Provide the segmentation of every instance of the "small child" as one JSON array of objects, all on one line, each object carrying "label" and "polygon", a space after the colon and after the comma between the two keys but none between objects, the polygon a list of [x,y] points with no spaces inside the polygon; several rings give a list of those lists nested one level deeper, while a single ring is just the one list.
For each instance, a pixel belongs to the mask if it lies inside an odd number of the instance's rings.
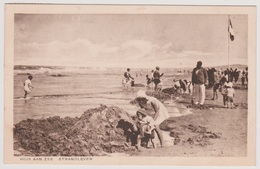
[{"label": "small child", "polygon": [[224,79],[220,81],[221,86],[220,87],[220,91],[223,97],[223,103],[224,107],[227,107],[227,88],[226,87],[227,83],[225,79]]},{"label": "small child", "polygon": [[221,85],[220,83],[216,83],[215,85],[214,83],[213,90],[213,96],[212,100],[216,99],[215,98],[215,96],[217,100],[218,98],[218,91]]},{"label": "small child", "polygon": [[23,85],[24,85],[24,93],[25,91],[24,98],[30,97],[29,96],[29,95],[31,91],[31,89],[35,88],[32,86],[31,80],[34,78],[30,75],[29,74],[28,79],[26,79]]},{"label": "small child", "polygon": [[227,85],[227,108],[231,108],[231,110],[234,106],[233,104],[235,93],[235,91],[233,87],[233,83],[231,82],[230,81]]},{"label": "small child", "polygon": [[[143,138],[147,138],[147,141],[151,140],[151,142],[154,148],[155,148],[155,145],[153,141],[155,133],[155,122],[153,118],[147,114],[146,110],[141,108],[136,113],[138,122],[137,123],[137,127],[139,130],[140,134],[138,135],[136,148],[140,151],[141,141]],[[147,148],[147,143],[146,146]]]}]

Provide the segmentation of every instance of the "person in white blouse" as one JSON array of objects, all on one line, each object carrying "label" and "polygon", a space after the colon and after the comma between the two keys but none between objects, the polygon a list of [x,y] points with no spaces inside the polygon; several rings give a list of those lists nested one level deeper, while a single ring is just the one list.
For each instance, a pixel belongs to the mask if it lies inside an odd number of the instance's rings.
[{"label": "person in white blouse", "polygon": [[146,91],[140,90],[137,94],[137,99],[140,107],[145,109],[153,118],[155,122],[155,130],[159,138],[161,146],[163,146],[163,138],[162,133],[159,127],[160,124],[165,120],[170,117],[170,116],[167,109],[166,108],[157,98],[151,96],[147,96],[145,92]]}]

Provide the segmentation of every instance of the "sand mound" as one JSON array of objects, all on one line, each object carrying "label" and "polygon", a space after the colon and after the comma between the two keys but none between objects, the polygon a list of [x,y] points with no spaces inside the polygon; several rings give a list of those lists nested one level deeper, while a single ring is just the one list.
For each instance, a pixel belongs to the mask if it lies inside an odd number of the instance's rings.
[{"label": "sand mound", "polygon": [[208,129],[202,126],[197,126],[189,124],[190,125],[181,125],[175,122],[177,121],[173,120],[165,120],[160,126],[161,129],[166,131],[170,131],[170,136],[174,138],[174,145],[181,144],[181,145],[185,144],[189,144],[194,145],[203,146],[203,147],[211,144],[210,140],[213,139],[220,138],[221,134],[212,132],[206,130]]},{"label": "sand mound", "polygon": [[176,88],[172,87],[170,88],[166,88],[161,91],[168,94],[175,94],[177,92]]},{"label": "sand mound", "polygon": [[45,119],[35,119],[37,120],[30,119],[24,120],[15,125],[14,131],[15,145],[15,149],[23,148],[35,155],[46,156],[90,156],[88,155],[97,156],[106,155],[107,153],[122,152],[131,152],[136,151],[134,147],[129,145],[126,138],[127,134],[126,132],[132,127],[133,122],[130,116],[123,110],[117,107],[107,107],[103,105],[94,109],[90,109],[84,112],[80,118],[72,118],[68,117],[62,118],[56,116]]},{"label": "sand mound", "polygon": [[239,102],[241,103],[236,103],[234,104],[235,108],[248,109],[248,103],[243,103]]},{"label": "sand mound", "polygon": [[208,109],[212,110],[210,109],[214,109],[214,107],[213,106],[205,105],[202,106],[198,104],[199,105],[192,104],[185,107],[188,107],[186,108],[198,109],[203,110]]}]

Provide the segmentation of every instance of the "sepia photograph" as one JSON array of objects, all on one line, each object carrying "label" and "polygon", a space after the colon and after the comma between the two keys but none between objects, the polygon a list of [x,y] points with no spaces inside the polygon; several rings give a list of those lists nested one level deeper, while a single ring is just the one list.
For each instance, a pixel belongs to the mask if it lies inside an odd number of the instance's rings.
[{"label": "sepia photograph", "polygon": [[[255,119],[256,109],[255,53],[256,7],[199,7],[155,6],[90,6],[78,5],[72,6],[52,5],[6,5],[6,22],[10,32],[6,30],[5,43],[5,113],[5,160],[9,163],[35,163],[44,164],[47,158],[53,163],[90,163],[100,164],[97,159],[107,159],[102,164],[116,164],[117,159],[124,158],[120,164],[133,164],[128,159],[138,159],[136,164],[174,164],[172,158],[188,160],[192,158],[204,159],[213,158],[213,164],[218,162],[214,159],[239,159],[222,164],[255,165]],[[152,161],[141,161],[150,157]],[[206,163],[197,161],[198,165]]]}]

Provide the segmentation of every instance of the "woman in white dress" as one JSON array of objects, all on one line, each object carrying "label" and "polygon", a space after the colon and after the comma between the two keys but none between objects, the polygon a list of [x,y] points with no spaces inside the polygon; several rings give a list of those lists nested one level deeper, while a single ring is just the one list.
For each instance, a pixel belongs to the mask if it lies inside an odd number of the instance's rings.
[{"label": "woman in white dress", "polygon": [[159,127],[160,124],[165,120],[170,117],[170,116],[167,109],[166,108],[157,98],[151,96],[147,96],[145,92],[145,91],[140,90],[137,94],[137,100],[139,104],[140,107],[143,108],[148,111],[148,112],[153,118],[155,122],[156,127],[156,131],[158,135],[160,142],[161,146],[163,146],[163,140],[162,133]]}]

